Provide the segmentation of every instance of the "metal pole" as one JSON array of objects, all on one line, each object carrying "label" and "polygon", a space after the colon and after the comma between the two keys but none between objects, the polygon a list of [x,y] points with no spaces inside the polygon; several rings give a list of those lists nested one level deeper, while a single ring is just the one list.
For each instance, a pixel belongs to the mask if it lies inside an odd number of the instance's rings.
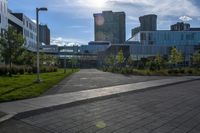
[{"label": "metal pole", "polygon": [[45,7],[41,7],[43,8],[36,8],[36,19],[37,33],[36,37],[37,39],[37,77],[36,82],[39,83],[41,82],[40,75],[40,69],[39,54],[39,45],[40,47],[39,40],[39,11],[45,11],[49,10]]},{"label": "metal pole", "polygon": [[36,18],[37,32],[37,78],[36,82],[38,83],[41,82],[40,77],[40,68],[39,55],[39,8],[36,8]]},{"label": "metal pole", "polygon": [[66,44],[64,47],[64,73],[66,73]]}]

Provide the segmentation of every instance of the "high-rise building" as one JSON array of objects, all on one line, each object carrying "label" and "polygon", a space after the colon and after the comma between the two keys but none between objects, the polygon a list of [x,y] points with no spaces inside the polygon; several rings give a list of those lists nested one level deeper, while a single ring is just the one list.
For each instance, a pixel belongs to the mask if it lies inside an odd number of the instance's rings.
[{"label": "high-rise building", "polygon": [[173,25],[171,25],[171,31],[189,31],[190,29],[190,24],[182,22],[179,22]]},{"label": "high-rise building", "polygon": [[141,25],[140,26],[140,31],[156,31],[157,29],[157,15],[151,14],[149,15],[141,16],[139,19]]},{"label": "high-rise building", "polygon": [[40,43],[44,43],[46,45],[50,45],[50,31],[47,25],[39,25],[39,39]]},{"label": "high-rise building", "polygon": [[124,12],[119,12],[105,11],[101,12],[103,13],[94,14],[94,19],[95,25],[94,30],[95,28],[95,41],[108,41],[112,43],[113,44],[123,44],[125,41],[126,37],[125,14]]},{"label": "high-rise building", "polygon": [[7,0],[0,0],[0,33],[1,33],[7,29],[8,28],[8,24],[7,11]]}]

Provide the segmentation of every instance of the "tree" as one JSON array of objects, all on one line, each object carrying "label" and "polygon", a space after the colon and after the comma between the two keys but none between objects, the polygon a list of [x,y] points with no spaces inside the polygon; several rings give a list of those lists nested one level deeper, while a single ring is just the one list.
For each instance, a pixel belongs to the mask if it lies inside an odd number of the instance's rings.
[{"label": "tree", "polygon": [[71,59],[72,70],[72,72],[75,66],[76,68],[78,61],[78,60],[74,55]]},{"label": "tree", "polygon": [[54,65],[55,66],[57,64],[58,60],[56,57],[56,56],[48,54],[42,53],[41,51],[40,56],[40,64],[43,65],[51,66]]},{"label": "tree", "polygon": [[177,50],[176,48],[172,48],[169,60],[169,63],[173,65],[177,66],[177,64],[183,62],[183,57],[182,53]]},{"label": "tree", "polygon": [[27,51],[24,51],[19,61],[21,62],[21,65],[34,66],[36,66],[36,54],[32,52],[25,50]]},{"label": "tree", "polygon": [[17,33],[17,32],[13,27],[9,27],[7,31],[6,30],[0,38],[0,42],[1,54],[6,64],[9,64],[9,76],[12,76],[11,71],[13,61],[14,62],[20,57],[24,50],[23,44],[24,46],[24,40],[23,36],[19,33]]},{"label": "tree", "polygon": [[111,54],[109,57],[107,57],[105,61],[106,65],[110,66],[108,67],[113,67],[115,64],[115,56]]},{"label": "tree", "polygon": [[121,66],[124,61],[124,55],[122,49],[118,52],[117,57],[117,63]]},{"label": "tree", "polygon": [[154,62],[155,60],[156,67],[159,71],[160,70],[162,65],[164,64],[163,58],[158,54],[155,59]]},{"label": "tree", "polygon": [[200,67],[200,52],[198,51],[199,52],[195,52],[192,57],[193,65],[196,67]]},{"label": "tree", "polygon": [[126,64],[130,67],[132,67],[134,65],[134,61],[132,59],[130,55],[126,62],[128,63]]}]

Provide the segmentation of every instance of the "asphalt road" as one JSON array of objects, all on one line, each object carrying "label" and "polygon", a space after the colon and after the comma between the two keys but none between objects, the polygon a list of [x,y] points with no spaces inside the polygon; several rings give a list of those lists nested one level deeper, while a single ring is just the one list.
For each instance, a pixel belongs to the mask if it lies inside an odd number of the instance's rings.
[{"label": "asphalt road", "polygon": [[43,133],[52,132],[59,133],[57,132],[72,133],[78,132],[83,133],[109,133],[113,132],[118,133],[200,133],[200,80],[191,82],[174,85],[152,89],[147,90],[135,93],[124,94],[111,98],[91,102],[79,105],[68,107],[62,109],[30,116],[30,117],[17,120],[18,119],[13,119],[6,122],[0,124],[0,133]]},{"label": "asphalt road", "polygon": [[162,76],[142,76],[128,75],[116,74],[107,72],[103,72],[96,69],[81,69],[79,72],[65,79],[57,85],[55,86],[44,94],[45,95],[50,95],[62,93],[74,92],[79,91],[93,89],[105,87],[120,85],[125,84],[141,82],[159,79],[169,78],[170,77]]}]

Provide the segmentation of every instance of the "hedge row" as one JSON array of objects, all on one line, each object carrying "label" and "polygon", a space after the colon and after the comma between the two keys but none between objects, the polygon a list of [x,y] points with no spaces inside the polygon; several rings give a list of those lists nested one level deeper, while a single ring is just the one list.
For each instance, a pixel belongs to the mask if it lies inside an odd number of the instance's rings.
[{"label": "hedge row", "polygon": [[[13,75],[17,75],[18,74],[22,75],[26,73],[31,74],[33,73],[37,73],[37,68],[35,67],[24,66],[20,66],[12,65],[11,72]],[[57,71],[57,67],[51,66],[44,66],[40,68],[40,72],[43,73],[51,72],[55,72]],[[10,70],[9,66],[4,65],[0,65],[0,76],[4,76],[5,74],[5,76],[9,74]]]},{"label": "hedge row", "polygon": [[148,69],[144,70],[141,70],[129,68],[120,68],[122,69],[116,68],[111,67],[109,68],[103,68],[103,71],[117,73],[126,74],[141,75],[155,75],[166,76],[170,75],[169,76],[188,75],[200,75],[200,69],[191,68],[173,69],[164,69],[153,71]]}]

